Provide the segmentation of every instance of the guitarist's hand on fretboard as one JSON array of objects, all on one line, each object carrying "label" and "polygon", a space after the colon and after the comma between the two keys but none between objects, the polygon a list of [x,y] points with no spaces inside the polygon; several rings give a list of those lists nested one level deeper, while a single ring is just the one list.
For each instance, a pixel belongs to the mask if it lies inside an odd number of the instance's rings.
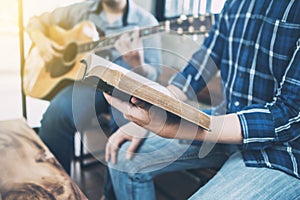
[{"label": "guitarist's hand on fretboard", "polygon": [[122,57],[127,64],[133,68],[137,68],[143,66],[144,64],[144,57],[143,44],[141,39],[139,36],[139,29],[137,28],[131,33],[133,34],[127,33],[122,34],[116,42],[114,46],[118,52],[122,55]]}]

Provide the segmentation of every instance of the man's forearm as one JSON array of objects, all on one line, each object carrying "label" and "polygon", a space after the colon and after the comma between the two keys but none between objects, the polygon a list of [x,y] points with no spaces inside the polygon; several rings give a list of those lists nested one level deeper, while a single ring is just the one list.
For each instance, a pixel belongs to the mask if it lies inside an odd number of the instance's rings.
[{"label": "man's forearm", "polygon": [[183,139],[205,141],[220,143],[226,143],[235,144],[242,143],[243,138],[241,131],[241,126],[238,118],[236,114],[227,114],[229,115],[215,116],[211,116],[211,130],[207,131],[190,122],[183,120],[178,120],[177,122],[171,123],[166,124],[159,132],[157,132],[160,136],[168,138],[172,138]]}]

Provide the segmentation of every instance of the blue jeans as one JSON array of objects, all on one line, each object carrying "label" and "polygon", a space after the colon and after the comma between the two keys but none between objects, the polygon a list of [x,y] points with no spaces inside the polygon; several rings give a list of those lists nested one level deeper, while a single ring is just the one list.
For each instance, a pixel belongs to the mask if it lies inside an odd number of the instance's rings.
[{"label": "blue jeans", "polygon": [[82,131],[89,128],[91,124],[90,122],[101,113],[109,112],[109,106],[102,93],[87,85],[76,83],[76,93],[73,92],[74,85],[67,86],[56,95],[51,101],[49,106],[44,114],[41,122],[41,126],[39,131],[39,135],[42,140],[48,147],[66,171],[66,172],[70,174],[70,170],[71,162],[74,156],[74,138],[76,131]]},{"label": "blue jeans", "polygon": [[138,149],[132,160],[126,160],[125,155],[127,147],[128,149],[129,142],[124,143],[119,150],[117,158],[117,164],[109,163],[109,170],[117,199],[141,199],[145,200],[150,199],[155,199],[155,192],[153,179],[156,175],[168,172],[186,169],[191,169],[200,167],[220,168],[227,159],[231,152],[231,146],[227,145],[217,144],[204,159],[199,159],[199,153],[200,145],[192,145],[179,142],[179,140],[169,139],[162,138],[156,135],[151,134]]},{"label": "blue jeans", "polygon": [[280,171],[267,168],[262,168],[246,167],[240,152],[235,152],[228,160],[215,176],[205,185],[196,192],[189,200],[208,199],[229,199],[258,200],[293,200],[300,199],[300,180],[285,173]]},{"label": "blue jeans", "polygon": [[140,147],[132,160],[126,160],[125,156],[125,152],[128,147],[128,142],[122,145],[118,154],[117,164],[109,163],[109,170],[117,199],[146,200],[151,200],[155,199],[155,192],[153,179],[156,175],[167,172],[186,169],[210,167],[220,169],[218,173],[203,187],[198,190],[190,199],[216,199],[290,199],[295,199],[300,198],[300,187],[299,180],[284,173],[279,171],[263,168],[249,168],[245,166],[241,155],[238,150],[231,145],[216,144],[212,150],[204,158],[199,158],[199,151],[200,145],[181,144],[178,140],[160,138],[159,136],[153,136],[146,139]]}]

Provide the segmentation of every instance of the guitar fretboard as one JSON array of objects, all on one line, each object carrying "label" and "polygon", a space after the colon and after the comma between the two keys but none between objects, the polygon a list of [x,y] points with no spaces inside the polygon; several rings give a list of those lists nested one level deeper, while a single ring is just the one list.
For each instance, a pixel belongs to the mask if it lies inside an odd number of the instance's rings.
[{"label": "guitar fretboard", "polygon": [[[208,32],[211,28],[211,27],[214,22],[214,15],[202,15],[198,16],[193,16],[189,17],[185,16],[171,20],[168,20],[160,23],[156,26],[147,27],[139,29],[139,37],[146,37],[156,33],[165,32],[170,32],[172,31],[177,34],[204,34]],[[78,53],[81,53],[90,51],[97,47],[97,48],[102,49],[107,49],[113,47],[115,43],[119,38],[122,34],[116,34],[118,35],[103,38],[99,40],[79,45],[78,48]],[[134,32],[133,30],[127,32],[130,36]]]}]

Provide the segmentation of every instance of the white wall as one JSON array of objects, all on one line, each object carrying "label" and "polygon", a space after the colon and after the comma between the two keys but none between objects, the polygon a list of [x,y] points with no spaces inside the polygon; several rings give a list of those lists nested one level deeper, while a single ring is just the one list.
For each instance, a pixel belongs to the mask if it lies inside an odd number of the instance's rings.
[{"label": "white wall", "polygon": [[155,5],[154,6],[155,2],[156,1],[150,0],[134,0],[137,4],[149,11],[149,12],[154,13]]}]

